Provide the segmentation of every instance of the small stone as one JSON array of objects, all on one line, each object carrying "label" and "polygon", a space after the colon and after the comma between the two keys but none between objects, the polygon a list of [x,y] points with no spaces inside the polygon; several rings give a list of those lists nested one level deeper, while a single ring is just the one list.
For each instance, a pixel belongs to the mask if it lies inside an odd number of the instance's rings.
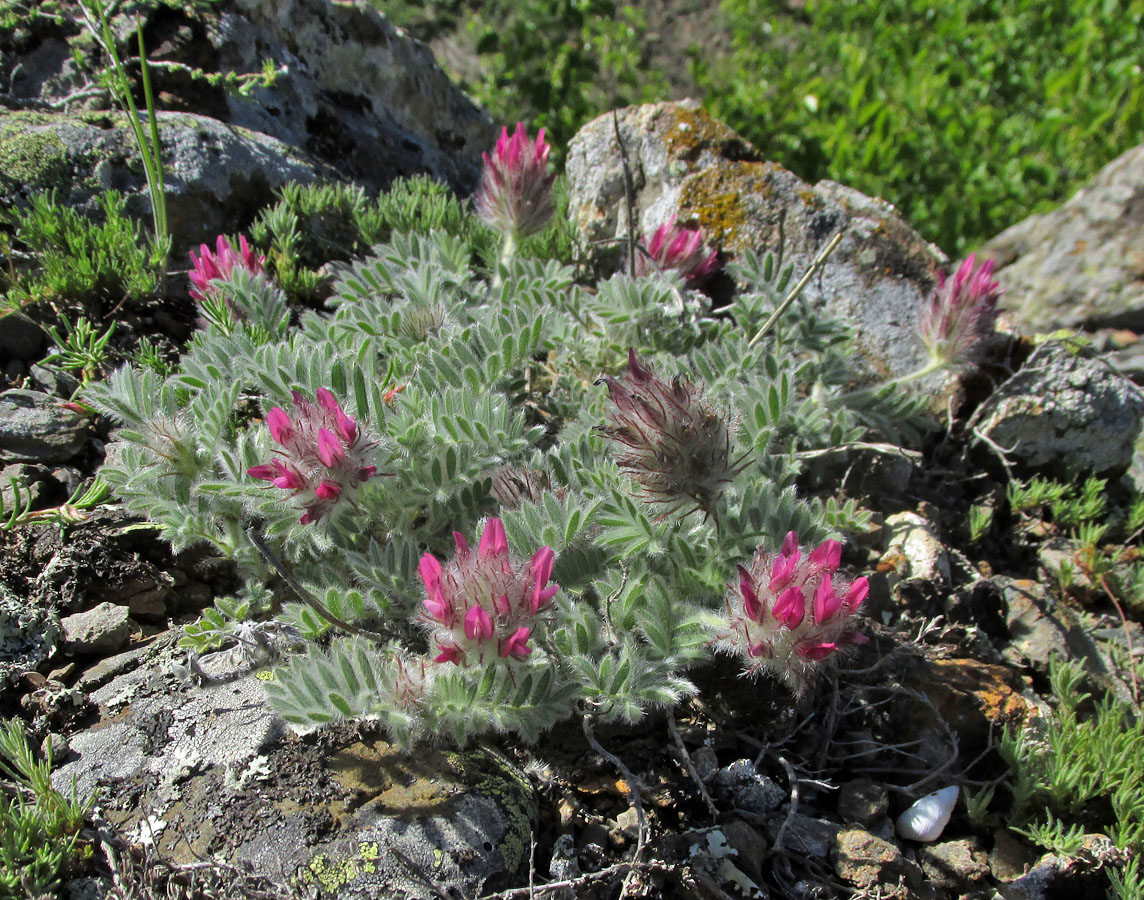
[{"label": "small stone", "polygon": [[994,846],[988,858],[988,862],[991,873],[997,881],[1006,882],[1015,880],[1025,874],[1038,858],[1037,852],[1016,838],[1006,829],[996,829],[994,833]]},{"label": "small stone", "polygon": [[86,692],[94,691],[115,677],[138,667],[149,649],[144,646],[125,651],[112,656],[105,657],[84,671],[77,680],[76,687]]},{"label": "small stone", "polygon": [[989,874],[988,858],[975,839],[962,839],[942,842],[921,848],[918,853],[918,859],[923,871],[935,886],[962,892],[980,884]]},{"label": "small stone", "polygon": [[861,778],[844,783],[841,787],[838,800],[838,814],[845,822],[868,826],[885,817],[889,806],[888,793],[884,786],[868,778]]},{"label": "small stone", "polygon": [[635,808],[630,808],[618,814],[615,818],[615,831],[625,839],[624,844],[628,840],[636,840],[639,835],[639,818]]},{"label": "small stone", "polygon": [[44,343],[45,335],[41,326],[20,311],[12,311],[0,316],[0,359],[10,360],[31,361],[37,357]]},{"label": "small stone", "polygon": [[22,464],[5,465],[0,471],[0,498],[5,513],[11,513],[16,504],[16,492],[19,491],[21,504],[28,504],[31,509],[40,509],[50,496],[52,488],[47,470],[43,466]]},{"label": "small stone", "polygon": [[165,620],[167,613],[166,598],[169,592],[166,587],[158,589],[135,594],[128,598],[127,605],[131,616],[141,619],[152,620]]},{"label": "small stone", "polygon": [[731,819],[721,824],[720,828],[726,838],[728,845],[736,851],[736,864],[753,882],[762,883],[763,879],[762,862],[766,857],[768,846],[766,839],[758,829],[738,819]]},{"label": "small stone", "polygon": [[91,610],[62,618],[60,623],[63,630],[65,651],[75,655],[119,652],[131,638],[128,608],[105,601]]},{"label": "small stone", "polygon": [[54,367],[35,364],[30,367],[31,388],[61,399],[69,399],[75,396],[81,385],[80,381],[70,374]]},{"label": "small stone", "polygon": [[717,755],[713,748],[703,745],[691,753],[692,763],[701,781],[707,782],[718,770],[718,760]]},{"label": "small stone", "polygon": [[63,763],[70,753],[70,744],[66,736],[58,733],[49,733],[41,744],[40,750],[41,758],[46,760],[50,758],[53,767]]},{"label": "small stone", "polygon": [[[790,818],[782,837],[784,848],[794,853],[821,858],[827,857],[835,843],[841,827],[833,821],[797,814]],[[779,831],[786,816],[777,816],[768,821],[768,835],[773,840],[777,840]]]},{"label": "small stone", "polygon": [[903,898],[911,897],[910,888],[918,889],[923,881],[921,872],[915,864],[904,858],[900,849],[894,844],[877,837],[861,829],[849,829],[838,832],[831,855],[835,872],[844,881],[862,890],[877,887],[882,889],[881,896]]},{"label": "small stone", "polygon": [[67,680],[73,675],[77,668],[76,662],[68,662],[63,666],[53,669],[48,673],[47,678],[49,681],[53,681],[59,684],[66,684]]},{"label": "small stone", "polygon": [[761,816],[765,816],[779,807],[787,797],[786,791],[770,778],[757,772],[751,760],[743,759],[734,762],[720,770],[712,777],[711,786],[715,794],[723,803]]},{"label": "small stone", "polygon": [[878,567],[881,572],[892,572],[900,581],[919,580],[948,585],[950,579],[950,570],[948,556],[934,525],[923,517],[911,512],[902,512],[890,516],[885,520],[886,550]]},{"label": "small stone", "polygon": [[59,404],[55,398],[41,392],[24,390],[10,390],[0,394],[0,454],[13,461],[54,463],[68,461],[85,446],[89,432],[89,422],[87,418]]}]

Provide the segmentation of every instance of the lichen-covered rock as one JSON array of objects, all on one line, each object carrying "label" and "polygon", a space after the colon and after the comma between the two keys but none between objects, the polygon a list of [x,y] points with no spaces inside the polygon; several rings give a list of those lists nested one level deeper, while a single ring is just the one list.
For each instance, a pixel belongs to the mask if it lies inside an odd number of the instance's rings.
[{"label": "lichen-covered rock", "polygon": [[6,461],[40,463],[65,462],[73,457],[85,446],[89,432],[89,419],[72,410],[61,406],[54,397],[35,391],[14,389],[0,393],[0,458]]},{"label": "lichen-covered rock", "polygon": [[0,584],[0,690],[12,687],[21,675],[36,668],[51,657],[55,650],[61,634],[58,617],[50,610],[34,605],[12,594],[4,585]]},{"label": "lichen-covered rock", "polygon": [[1002,384],[978,409],[970,425],[1004,451],[1010,459],[1033,470],[1046,470],[1065,477],[1120,474],[1130,466],[1144,415],[1144,391],[1099,360],[1087,357],[1076,348],[1054,340],[1039,347],[1020,370]]},{"label": "lichen-covered rock", "polygon": [[943,256],[899,217],[891,205],[830,181],[811,186],[775,163],[765,161],[754,147],[691,101],[630,107],[598,118],[584,126],[570,144],[567,165],[571,197],[570,212],[586,243],[604,264],[618,265],[621,255],[617,241],[629,236],[623,157],[617,137],[617,123],[632,178],[635,232],[644,237],[675,214],[681,223],[700,224],[711,243],[730,254],[777,249],[780,225],[785,233],[785,257],[801,275],[836,232],[845,235],[821,273],[805,288],[804,297],[849,321],[857,329],[858,367],[867,378],[893,377],[918,369],[925,355],[916,334],[917,312],[932,290]]},{"label": "lichen-covered rock", "polygon": [[[329,161],[344,176],[378,189],[402,174],[429,173],[462,189],[474,187],[480,172],[480,154],[496,140],[492,119],[447,78],[426,46],[407,37],[365,0],[224,0],[220,3],[127,7],[114,11],[111,23],[124,57],[136,54],[134,19],[139,14],[152,56],[176,65],[152,68],[151,76],[161,109],[191,111],[274,138],[299,152]],[[12,103],[35,108],[86,89],[86,75],[72,58],[72,52],[91,53],[76,0],[60,0],[53,16],[29,14],[25,33],[0,37],[0,79]],[[280,71],[274,83],[241,92],[191,76],[193,69],[210,76],[238,76],[261,72],[266,61]],[[69,176],[56,145],[45,139],[34,155],[54,159],[61,179]],[[242,165],[222,165],[220,170],[242,173]]]},{"label": "lichen-covered rock", "polygon": [[[259,207],[274,201],[274,190],[289,181],[307,182],[336,176],[335,170],[316,161],[313,157],[269,136],[189,113],[160,113],[159,118],[164,154],[168,220],[176,257],[200,243],[248,224]],[[149,223],[151,207],[142,166],[125,116],[116,112],[75,115],[0,110],[0,191],[7,202],[52,188],[60,201],[90,212],[98,205],[98,196],[110,188],[127,194],[129,212]],[[6,154],[25,154],[20,168],[6,171],[2,164]]]},{"label": "lichen-covered rock", "polygon": [[1051,331],[1060,327],[1121,327],[1141,331],[1144,327],[1144,178],[1144,145],[1129,150],[1105,166],[1091,181],[1058,209],[1020,221],[991,240],[982,251],[998,261],[997,277],[1006,292],[1001,303],[1022,331]]},{"label": "lichen-covered rock", "polygon": [[487,751],[447,752],[430,748],[410,755],[346,726],[297,738],[266,704],[261,682],[270,672],[248,673],[226,651],[202,658],[210,682],[200,687],[178,680],[171,667],[183,658],[171,647],[155,649],[132,670],[117,676],[90,694],[100,707],[100,721],[93,728],[70,736],[72,756],[54,775],[55,784],[69,787],[74,777],[81,797],[99,784],[104,813],[123,833],[154,844],[165,857],[181,864],[212,856],[280,883],[292,883],[311,896],[333,898],[436,898],[418,874],[428,873],[441,891],[474,897],[502,889],[526,877],[537,803],[530,782],[507,759]]}]

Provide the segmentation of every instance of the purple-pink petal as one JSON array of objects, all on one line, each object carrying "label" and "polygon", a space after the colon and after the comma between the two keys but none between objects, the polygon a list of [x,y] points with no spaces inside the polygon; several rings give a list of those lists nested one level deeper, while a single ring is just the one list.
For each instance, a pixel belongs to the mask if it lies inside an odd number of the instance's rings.
[{"label": "purple-pink petal", "polygon": [[489,519],[483,531],[478,550],[480,558],[498,557],[508,555],[508,549],[507,540],[503,524],[500,519],[495,517]]},{"label": "purple-pink petal", "polygon": [[492,636],[493,630],[493,624],[488,612],[478,605],[474,605],[466,614],[464,623],[465,636],[471,640],[486,640]]},{"label": "purple-pink petal", "polygon": [[275,406],[267,414],[266,421],[272,437],[278,444],[285,446],[293,434],[293,428],[290,419],[282,408]]},{"label": "purple-pink petal", "polygon": [[326,428],[320,428],[318,432],[318,444],[317,451],[319,458],[327,468],[335,468],[345,457],[345,449],[341,442],[333,432]]}]

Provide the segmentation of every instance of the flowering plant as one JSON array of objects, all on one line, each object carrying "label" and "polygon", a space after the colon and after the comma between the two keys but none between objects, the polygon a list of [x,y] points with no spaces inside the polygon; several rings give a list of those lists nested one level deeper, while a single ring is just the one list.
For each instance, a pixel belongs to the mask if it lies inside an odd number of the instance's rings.
[{"label": "flowering plant", "polygon": [[262,274],[265,256],[258,254],[249,246],[245,236],[239,236],[239,248],[237,252],[226,236],[218,235],[216,242],[216,248],[214,252],[205,243],[200,246],[200,253],[198,257],[191,251],[192,268],[189,275],[192,286],[189,292],[191,297],[200,302],[205,302],[207,296],[216,290],[214,282],[229,279],[236,267],[255,275]]},{"label": "flowering plant", "polygon": [[636,275],[647,275],[657,270],[676,270],[687,284],[693,287],[701,283],[721,268],[717,250],[709,250],[704,243],[702,231],[697,228],[689,228],[678,225],[674,214],[668,221],[659,227],[641,248],[636,257]]},{"label": "flowering plant", "polygon": [[1000,285],[992,280],[994,262],[991,258],[977,266],[974,254],[970,254],[961,264],[951,279],[939,273],[938,286],[919,316],[919,335],[935,366],[942,366],[964,360],[981,340],[992,331],[996,315],[996,305],[1001,293]]},{"label": "flowering plant", "polygon": [[[866,392],[852,390],[852,335],[839,323],[781,296],[792,274],[768,256],[746,253],[727,268],[733,300],[716,314],[693,304],[680,311],[676,286],[655,274],[579,285],[570,266],[507,255],[487,270],[460,232],[418,227],[430,218],[405,209],[404,227],[342,272],[325,309],[293,312],[243,240],[236,252],[225,239],[196,259],[196,292],[230,301],[241,316],[209,316],[172,374],[127,366],[85,392],[84,402],[121,423],[102,474],[128,510],[155,523],[176,548],[205,543],[233,561],[244,585],[185,631],[191,653],[242,641],[244,622],[272,612],[310,647],[281,664],[266,693],[288,721],[309,724],[354,717],[376,717],[401,742],[443,733],[461,742],[485,731],[513,731],[529,739],[568,715],[635,722],[653,707],[670,707],[697,690],[689,672],[722,649],[752,674],[769,673],[802,692],[842,648],[861,641],[856,622],[869,582],[843,578],[841,534],[864,526],[870,515],[853,501],[798,496],[794,485],[828,449],[903,430],[910,408],[897,384]],[[506,247],[550,216],[548,145],[519,126],[489,154],[477,214],[505,232]],[[714,259],[692,232],[669,224],[647,248],[691,277],[709,272]],[[963,290],[991,292],[987,270]],[[269,566],[282,575],[277,595],[266,588]]]}]

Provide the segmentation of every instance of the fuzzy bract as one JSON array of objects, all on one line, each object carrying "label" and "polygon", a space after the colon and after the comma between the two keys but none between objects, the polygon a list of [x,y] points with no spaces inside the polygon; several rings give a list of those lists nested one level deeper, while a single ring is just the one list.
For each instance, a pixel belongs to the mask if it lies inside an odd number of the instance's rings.
[{"label": "fuzzy bract", "polygon": [[501,519],[492,518],[487,521],[477,551],[473,552],[462,534],[454,533],[456,549],[453,559],[444,565],[432,554],[426,553],[420,561],[419,572],[426,590],[422,619],[439,651],[436,660],[466,667],[499,661],[524,660],[533,652],[530,641],[558,589],[558,585],[550,584],[554,559],[553,551],[547,546],[541,548],[527,561],[511,556]]},{"label": "fuzzy bract", "polygon": [[977,267],[974,254],[970,254],[961,264],[952,279],[939,275],[938,286],[919,318],[918,333],[933,362],[945,365],[965,359],[979,342],[992,331],[997,312],[996,303],[1002,291],[999,284],[992,280],[994,260],[987,260]]},{"label": "fuzzy bract", "polygon": [[367,463],[372,444],[364,439],[355,420],[345,413],[329,389],[321,388],[316,392],[317,405],[294,390],[293,395],[294,408],[292,416],[280,407],[273,407],[265,418],[272,438],[279,445],[278,456],[268,463],[248,468],[248,475],[271,483],[274,487],[291,492],[304,513],[300,520],[303,525],[315,522],[327,514],[341,501],[350,499],[361,484],[378,473],[376,466]]},{"label": "fuzzy bract", "polygon": [[523,123],[518,122],[512,136],[504,127],[492,154],[483,153],[484,164],[481,182],[475,201],[478,216],[489,225],[514,240],[534,235],[546,226],[554,213],[552,190],[555,174],[548,174],[550,146],[544,139],[544,128],[540,130],[534,142],[529,139]]},{"label": "fuzzy bract", "polygon": [[602,432],[620,448],[616,456],[617,464],[640,485],[646,498],[652,502],[677,507],[691,503],[709,514],[725,485],[736,473],[730,458],[731,430],[727,415],[710,404],[698,387],[678,375],[667,383],[637,360],[634,350],[629,349],[628,371],[619,377],[605,376],[597,381],[607,386],[611,402]]},{"label": "fuzzy bract", "polygon": [[227,237],[219,235],[216,241],[216,248],[213,253],[208,245],[204,243],[200,247],[200,253],[198,257],[191,251],[192,268],[189,274],[189,278],[193,286],[189,292],[191,297],[199,302],[203,302],[208,294],[213,291],[212,281],[228,279],[235,268],[242,268],[254,275],[262,274],[265,256],[259,255],[249,246],[245,236],[239,236],[239,250],[235,250]]},{"label": "fuzzy bract", "polygon": [[701,229],[679,226],[674,215],[667,222],[660,226],[642,246],[647,251],[636,254],[636,275],[652,274],[656,269],[677,271],[689,286],[695,287],[721,267],[717,251],[708,249],[703,240]]},{"label": "fuzzy bract", "polygon": [[796,532],[789,532],[777,554],[760,547],[748,566],[738,566],[738,578],[730,585],[719,625],[712,628],[715,648],[742,657],[749,672],[768,671],[790,684],[797,691],[802,690],[818,664],[844,647],[865,641],[853,619],[869,592],[868,578],[861,577],[849,582],[838,575],[842,545],[829,539],[810,552],[799,546]]}]

